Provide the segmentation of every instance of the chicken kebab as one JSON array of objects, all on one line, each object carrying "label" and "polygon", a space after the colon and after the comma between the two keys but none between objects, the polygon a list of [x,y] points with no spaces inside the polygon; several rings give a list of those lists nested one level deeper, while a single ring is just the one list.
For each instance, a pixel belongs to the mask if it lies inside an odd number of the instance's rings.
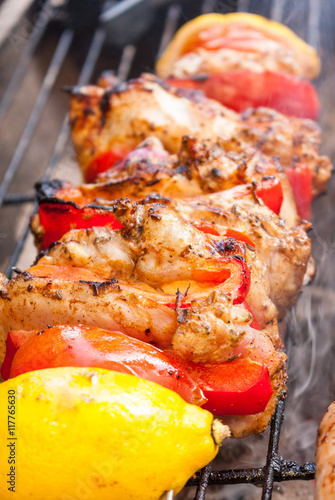
[{"label": "chicken kebab", "polygon": [[[276,321],[294,302],[301,288],[310,255],[310,243],[306,233],[310,211],[310,199],[324,190],[331,171],[329,159],[319,155],[320,131],[312,120],[288,117],[268,108],[253,109],[240,114],[204,96],[203,92],[178,88],[151,74],[123,84],[106,74],[98,84],[71,89],[70,126],[78,160],[88,184],[75,187],[61,180],[39,184],[39,213],[31,223],[41,252],[34,265],[11,280],[1,277],[0,304],[2,346],[7,337],[7,351],[2,375],[8,377],[28,370],[55,366],[55,358],[77,358],[76,338],[86,345],[90,336],[109,335],[91,329],[104,329],[112,333],[119,343],[129,341],[133,349],[144,350],[158,361],[167,355],[172,378],[175,373],[185,381],[188,375],[200,391],[188,401],[206,405],[229,425],[235,438],[261,432],[269,423],[277,398],[285,389],[286,379],[285,356]],[[34,362],[34,352],[50,348],[57,338],[56,354]],[[98,362],[95,350],[87,365]],[[128,365],[124,355],[119,365]]]}]

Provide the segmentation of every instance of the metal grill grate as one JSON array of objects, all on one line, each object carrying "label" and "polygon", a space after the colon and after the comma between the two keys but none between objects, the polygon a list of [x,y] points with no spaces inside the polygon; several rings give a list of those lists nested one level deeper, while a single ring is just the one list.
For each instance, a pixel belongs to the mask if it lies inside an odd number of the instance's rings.
[{"label": "metal grill grate", "polygon": [[[51,94],[57,92],[56,86],[67,58],[71,58],[82,38],[72,29],[63,29],[57,24],[52,24],[54,10],[49,1],[44,3],[39,15],[45,22],[38,23],[32,32],[21,55],[18,59],[16,68],[8,84],[0,105],[0,127],[5,122],[26,75],[29,69],[34,62],[36,53],[44,43],[48,44],[50,36],[53,44],[56,37],[55,49],[41,83],[39,91],[10,161],[4,172],[0,186],[0,208],[3,213],[1,217],[3,223],[5,217],[4,208],[12,206],[23,207],[28,204],[29,210],[23,209],[26,222],[19,232],[14,248],[5,242],[5,233],[0,233],[0,243],[10,257],[4,260],[7,277],[11,277],[12,267],[16,265],[28,238],[29,230],[29,218],[37,209],[32,192],[32,184],[41,177],[40,171],[31,179],[27,192],[10,192],[10,188],[15,184],[28,151],[30,143],[34,139],[37,128]],[[169,41],[177,27],[187,18],[213,10],[224,12],[243,10],[268,15],[279,21],[283,20],[285,10],[290,2],[278,0],[272,3],[269,11],[270,3],[265,1],[207,0],[203,4],[193,3],[174,4],[167,8],[161,8],[157,15],[157,25],[153,38],[154,42],[142,40],[138,46],[128,45],[121,51],[112,54],[113,63],[118,62],[116,71],[121,80],[153,68],[155,52],[160,53]],[[195,499],[200,500],[204,499],[208,485],[220,485],[248,483],[263,487],[262,499],[271,499],[274,482],[294,480],[310,480],[314,478],[315,466],[311,461],[300,465],[294,461],[288,461],[278,455],[278,448],[281,425],[284,417],[284,398],[279,401],[271,423],[266,464],[260,468],[235,469],[212,471],[210,464],[188,481],[188,486],[198,486]],[[77,82],[66,82],[82,85],[90,81],[109,59],[108,50],[105,45],[106,31],[99,26],[95,31],[89,34],[90,41]],[[55,144],[50,158],[42,175],[46,178],[51,178],[66,148],[69,134],[66,115],[55,138]],[[317,45],[320,7],[317,0],[309,0],[307,21],[308,33],[299,33],[312,44]],[[159,29],[164,28],[159,42]],[[13,222],[14,230],[17,234],[17,228]],[[155,44],[158,50],[154,50]]]}]

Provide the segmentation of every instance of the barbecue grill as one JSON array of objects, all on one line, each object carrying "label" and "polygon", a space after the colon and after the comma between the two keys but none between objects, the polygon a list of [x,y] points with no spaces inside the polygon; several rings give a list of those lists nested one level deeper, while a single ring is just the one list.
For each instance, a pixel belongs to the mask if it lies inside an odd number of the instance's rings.
[{"label": "barbecue grill", "polygon": [[[34,183],[42,178],[63,178],[75,182],[80,182],[79,171],[73,159],[74,155],[68,140],[69,132],[66,113],[68,106],[67,96],[59,91],[63,85],[81,85],[95,80],[102,70],[112,69],[121,80],[137,76],[144,71],[153,71],[155,59],[168,43],[176,29],[187,20],[203,13],[213,11],[225,13],[239,10],[261,14],[286,24],[317,49],[322,59],[323,73],[316,83],[323,105],[322,122],[324,143],[323,152],[335,159],[335,145],[332,140],[332,134],[335,130],[333,117],[334,105],[330,97],[335,70],[335,58],[332,53],[335,38],[331,28],[335,20],[335,7],[330,0],[289,1],[243,0],[187,1],[172,3],[165,0],[127,0],[105,3],[110,9],[99,22],[98,18],[103,1],[49,1],[19,2],[26,5],[19,18],[0,39],[0,90],[2,97],[0,104],[0,142],[1,146],[0,169],[0,266],[10,278],[13,267],[25,268],[32,264],[35,254],[29,230],[29,219],[37,207],[34,201]],[[334,182],[329,182],[329,195],[314,202],[314,217],[313,252],[319,270],[314,284],[309,287],[283,327],[290,362],[289,373],[291,380],[289,387],[300,399],[311,400],[311,406],[306,413],[306,421],[314,418],[313,431],[326,408],[333,398],[335,377],[331,375],[331,365],[334,361],[334,352],[329,344],[322,358],[317,356],[316,328],[321,327],[324,336],[319,341],[330,338],[333,310],[335,268],[332,259],[335,241],[332,235],[334,205],[331,194],[335,192]],[[195,499],[204,499],[211,485],[253,484],[262,487],[262,499],[271,499],[275,484],[295,480],[313,480],[316,466],[312,461],[314,454],[313,442],[298,454],[302,461],[292,460],[291,456],[282,457],[279,453],[279,440],[284,417],[285,393],[278,403],[269,428],[264,437],[256,437],[249,446],[261,439],[263,450],[267,439],[267,454],[260,459],[266,464],[216,470],[209,465],[190,479],[187,486],[196,486]],[[296,375],[298,353],[304,343],[306,348],[307,374]],[[225,488],[211,493],[216,500],[227,498]],[[326,372],[323,382],[315,383],[316,372],[321,368]],[[288,398],[287,411],[292,413],[297,400]],[[7,1],[3,0],[0,4],[0,27]],[[177,498],[192,498],[186,488]],[[243,492],[229,498],[251,498]]]}]

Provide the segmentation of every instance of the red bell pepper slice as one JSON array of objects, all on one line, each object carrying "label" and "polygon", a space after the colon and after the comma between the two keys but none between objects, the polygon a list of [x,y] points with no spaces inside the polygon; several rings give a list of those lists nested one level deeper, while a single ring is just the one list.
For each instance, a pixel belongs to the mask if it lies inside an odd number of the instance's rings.
[{"label": "red bell pepper slice", "polygon": [[298,213],[301,218],[306,220],[310,219],[311,215],[312,187],[312,174],[310,169],[307,163],[300,163],[292,167],[287,167],[285,171],[291,185],[295,199]]},{"label": "red bell pepper slice", "polygon": [[88,183],[92,183],[96,178],[99,174],[107,170],[113,166],[116,162],[124,158],[129,152],[129,150],[123,150],[120,148],[113,148],[113,149],[102,153],[93,159],[87,167],[85,171],[85,178]]},{"label": "red bell pepper slice", "polygon": [[273,392],[267,367],[258,363],[245,359],[238,359],[234,361],[218,364],[193,364],[191,374],[198,383],[209,401],[202,407],[218,415],[247,415],[256,414],[264,411]]},{"label": "red bell pepper slice", "polygon": [[170,351],[169,355],[180,362],[199,386],[208,400],[203,408],[217,415],[248,415],[260,413],[264,411],[273,392],[268,369],[265,365],[252,361],[247,358],[241,358],[229,362],[210,364],[193,363],[180,358],[175,353]]},{"label": "red bell pepper slice", "polygon": [[159,349],[119,332],[113,332],[97,328],[82,326],[70,326],[66,325],[53,327],[42,332],[25,332],[25,337],[19,332],[11,332],[8,336],[9,340],[16,338],[17,349],[14,355],[6,353],[7,359],[6,376],[8,372],[8,366],[10,362],[10,378],[31,371],[49,368],[70,366],[77,367],[96,367],[131,374],[156,383],[175,391],[189,403],[202,405],[206,400],[197,384],[183,367],[176,360],[171,358]]},{"label": "red bell pepper slice", "polygon": [[[231,228],[227,228],[226,232],[225,233],[225,237],[229,238],[230,237],[235,239],[235,240],[243,242],[254,248],[255,248],[255,244],[254,243],[246,233]],[[197,229],[205,233],[205,234],[209,234],[217,236],[220,236],[220,234],[215,228],[212,224],[206,223],[201,223],[203,224],[194,225]]]},{"label": "red bell pepper slice", "polygon": [[40,202],[39,211],[40,221],[45,231],[42,241],[41,248],[43,249],[48,248],[51,243],[58,240],[66,233],[72,229],[84,229],[96,226],[108,226],[115,230],[119,229],[123,227],[115,218],[111,210],[104,208],[91,207],[91,206],[80,207],[74,202],[67,202],[56,199],[52,201],[48,200]]},{"label": "red bell pepper slice", "polygon": [[31,275],[37,277],[45,278],[58,279],[68,281],[89,281],[96,282],[109,281],[105,279],[91,271],[84,268],[71,266],[45,265],[46,264],[40,265],[38,264],[28,269],[27,272]]},{"label": "red bell pepper slice", "polygon": [[[192,270],[192,277],[195,281],[208,283],[209,287],[200,292],[194,292],[188,295],[181,295],[178,305],[181,309],[190,307],[193,300],[200,300],[205,299],[208,295],[211,283],[215,288],[219,287],[220,291],[232,297],[234,304],[239,304],[244,301],[250,287],[250,271],[243,257],[236,255],[232,257],[223,257],[205,262],[199,268]],[[162,299],[157,300],[170,308],[176,308],[176,299],[171,302],[167,295]]]},{"label": "red bell pepper slice", "polygon": [[5,357],[3,363],[1,367],[1,376],[3,380],[7,380],[10,376],[10,372],[13,360],[16,353],[19,348],[29,339],[38,333],[38,330],[26,331],[21,330],[17,331],[12,331],[8,333],[6,343],[6,350]]},{"label": "red bell pepper slice", "polygon": [[[262,199],[265,205],[278,215],[279,215],[281,207],[283,200],[283,190],[282,185],[280,179],[273,176],[268,177],[264,177],[262,181],[255,182],[255,193],[258,198]],[[238,189],[235,194],[235,198],[238,199],[250,195],[251,192],[250,187],[241,186],[241,189]]]},{"label": "red bell pepper slice", "polygon": [[320,105],[316,91],[309,81],[286,73],[266,71],[260,73],[247,70],[239,70],[216,74],[209,74],[196,76],[185,79],[169,78],[169,83],[174,86],[202,90],[206,96],[240,113],[250,107],[255,108],[263,106],[272,108],[286,115],[304,118],[317,119]]},{"label": "red bell pepper slice", "polygon": [[[208,263],[200,269],[195,269],[193,273],[195,280],[213,284],[213,287],[220,286],[220,291],[233,297],[235,305],[243,302],[250,288],[250,271],[243,257],[237,256],[227,258],[223,257],[218,259],[213,259],[214,262]],[[28,269],[29,274],[36,277],[58,279],[69,281],[93,281],[100,282],[108,280],[84,268],[68,266],[46,265],[37,265]],[[147,298],[167,307],[175,309],[176,305],[176,299],[174,295],[149,292],[142,292]],[[205,289],[200,292],[196,292],[181,298],[179,307],[191,307],[191,300],[199,300],[204,299],[208,296],[209,290]]]},{"label": "red bell pepper slice", "polygon": [[212,224],[208,223],[203,223],[199,224],[194,224],[194,227],[199,230],[206,234],[208,234],[216,236],[220,236],[220,234],[215,228]]},{"label": "red bell pepper slice", "polygon": [[255,190],[258,197],[263,201],[265,205],[278,215],[279,215],[283,200],[283,192],[282,185],[279,179],[275,177],[269,177],[257,183]]},{"label": "red bell pepper slice", "polygon": [[[200,268],[193,270],[193,277],[196,281],[220,284],[220,291],[234,298],[234,303],[237,304],[242,303],[248,292],[250,287],[250,271],[243,257],[242,257],[236,255],[232,257],[224,257],[203,263]],[[200,298],[209,294],[207,290],[206,292],[196,293],[192,294],[192,298]]]},{"label": "red bell pepper slice", "polygon": [[[14,377],[26,372],[53,367],[72,366],[93,366],[132,374],[157,383],[178,393],[188,402],[201,405],[208,399],[203,407],[214,413],[222,415],[244,415],[258,413],[264,411],[272,393],[268,371],[265,366],[247,359],[238,359],[234,361],[218,364],[197,364],[183,360],[173,352],[164,352],[150,345],[117,332],[111,332],[97,328],[86,327],[81,326],[57,326],[41,332],[12,332],[8,335],[6,356],[7,362],[5,377],[2,371],[3,378]],[[11,349],[10,343],[15,342],[15,352]]]},{"label": "red bell pepper slice", "polygon": [[235,240],[243,242],[254,248],[255,248],[255,244],[247,234],[243,232],[230,228],[228,228],[226,232],[226,237],[230,237],[235,239]]},{"label": "red bell pepper slice", "polygon": [[265,181],[258,182],[256,188],[256,193],[259,198],[261,198],[265,205],[267,205],[271,210],[277,214],[279,214],[283,200],[283,192],[282,185],[279,179],[275,177],[268,179]]}]

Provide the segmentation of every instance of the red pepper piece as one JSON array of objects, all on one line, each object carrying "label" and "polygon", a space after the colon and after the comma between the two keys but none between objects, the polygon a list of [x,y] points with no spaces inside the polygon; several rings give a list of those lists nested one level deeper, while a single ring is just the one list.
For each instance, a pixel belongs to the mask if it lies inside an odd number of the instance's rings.
[{"label": "red pepper piece", "polygon": [[[202,268],[194,271],[194,277],[199,281],[203,281],[213,283],[213,287],[219,286],[222,292],[233,297],[235,304],[242,303],[250,288],[250,271],[244,259],[238,256],[217,259],[212,263],[206,264],[206,268]],[[36,265],[27,270],[33,276],[46,278],[59,279],[67,281],[95,281],[100,282],[108,280],[90,271],[80,267],[49,265]],[[167,307],[172,308],[176,308],[176,302],[175,297],[168,294],[157,293],[142,291],[142,294],[151,300]],[[210,287],[200,292],[196,292],[186,296],[181,299],[180,307],[190,307],[192,300],[198,300],[205,299],[208,295]]]},{"label": "red pepper piece", "polygon": [[236,111],[240,112],[250,107],[256,108],[263,106],[272,108],[286,115],[316,120],[319,112],[319,100],[316,91],[309,81],[286,73],[266,71],[258,73],[247,70],[239,70],[217,74],[211,74],[185,79],[178,79],[170,78],[169,83],[174,86],[202,90],[207,96]]},{"label": "red pepper piece", "polygon": [[44,331],[39,335],[35,332],[25,332],[27,339],[17,351],[11,364],[11,378],[26,372],[48,368],[72,366],[77,367],[98,367],[134,375],[155,382],[180,394],[187,402],[200,405],[206,401],[201,391],[190,375],[176,360],[171,358],[159,349],[124,334],[91,327],[65,325],[67,326],[57,326]]},{"label": "red pepper piece", "polygon": [[264,203],[269,208],[275,213],[279,215],[281,207],[283,200],[283,192],[282,185],[279,179],[275,177],[272,177],[265,180],[258,182],[255,190],[257,195]]},{"label": "red pepper piece", "polygon": [[[236,255],[232,257],[224,257],[203,263],[201,267],[193,270],[193,280],[200,282],[205,282],[209,284],[213,283],[213,287],[209,287],[199,292],[195,292],[181,297],[179,303],[179,308],[185,308],[190,307],[193,300],[201,300],[206,298],[211,288],[219,288],[220,291],[232,297],[234,304],[239,304],[244,301],[250,287],[250,271],[243,257]],[[171,302],[168,295],[163,300],[159,299],[159,303],[164,303],[167,307],[175,309],[176,305],[176,300]]]},{"label": "red pepper piece", "polygon": [[[283,200],[283,191],[281,181],[277,178],[273,176],[269,177],[265,177],[262,181],[258,181],[255,185],[255,192],[258,197],[263,201],[265,205],[278,215],[279,215],[281,207]],[[241,186],[241,188],[235,194],[236,199],[242,198],[246,196],[250,196],[251,192],[250,187]]]},{"label": "red pepper piece", "polygon": [[311,218],[312,185],[312,174],[310,169],[307,163],[299,163],[293,167],[284,169],[288,178],[292,188],[296,203],[299,216],[303,219],[307,220]]},{"label": "red pepper piece", "polygon": [[206,234],[212,234],[210,235],[220,236],[220,234],[215,228],[212,224],[208,223],[201,223],[203,224],[195,225],[194,226],[195,228],[201,231]]},{"label": "red pepper piece", "polygon": [[58,200],[50,201],[46,200],[41,202],[39,208],[39,213],[40,221],[45,230],[45,233],[42,242],[41,249],[48,248],[51,243],[58,240],[66,233],[72,229],[83,229],[95,226],[109,226],[115,230],[124,227],[115,218],[112,212],[106,209],[95,208],[90,206],[80,207],[76,204],[72,202],[56,201]]},{"label": "red pepper piece", "polygon": [[49,265],[35,265],[26,271],[33,276],[38,277],[45,278],[58,279],[68,281],[89,281],[96,282],[109,281],[97,275],[91,271],[84,268],[78,267],[67,266]]},{"label": "red pepper piece", "polygon": [[10,376],[10,372],[12,363],[15,355],[19,348],[29,339],[37,334],[39,330],[26,331],[21,330],[17,331],[12,331],[8,333],[6,343],[6,350],[5,357],[3,363],[1,367],[1,376],[3,380],[7,380]]},{"label": "red pepper piece", "polygon": [[[255,248],[255,244],[254,243],[246,233],[230,228],[229,227],[226,231],[225,235],[228,239],[230,237],[235,239],[235,240],[243,242],[254,248]],[[217,236],[220,236],[220,234],[215,228],[212,224],[207,223],[203,223],[199,225],[194,225],[197,229],[205,233],[205,234],[209,234]]]},{"label": "red pepper piece", "polygon": [[85,178],[88,183],[94,182],[94,181],[99,174],[107,170],[112,167],[115,163],[123,158],[127,155],[129,151],[126,151],[119,148],[115,148],[111,150],[102,153],[91,161],[91,162],[87,167],[85,173]]},{"label": "red pepper piece", "polygon": [[256,414],[264,411],[273,392],[267,367],[258,363],[245,358],[218,364],[197,364],[186,361],[180,360],[184,366],[203,391],[208,401],[203,408],[208,410],[217,415],[243,415]]},{"label": "red pepper piece", "polygon": [[246,415],[259,413],[264,411],[272,393],[272,389],[268,369],[264,365],[244,359],[221,364],[200,366],[196,367],[192,374],[193,378],[197,373],[199,384],[208,400],[204,408],[218,415]]},{"label": "red pepper piece", "polygon": [[226,236],[234,238],[235,240],[243,242],[254,248],[255,248],[255,244],[254,243],[246,233],[239,231],[234,229],[228,228],[226,232]]}]

